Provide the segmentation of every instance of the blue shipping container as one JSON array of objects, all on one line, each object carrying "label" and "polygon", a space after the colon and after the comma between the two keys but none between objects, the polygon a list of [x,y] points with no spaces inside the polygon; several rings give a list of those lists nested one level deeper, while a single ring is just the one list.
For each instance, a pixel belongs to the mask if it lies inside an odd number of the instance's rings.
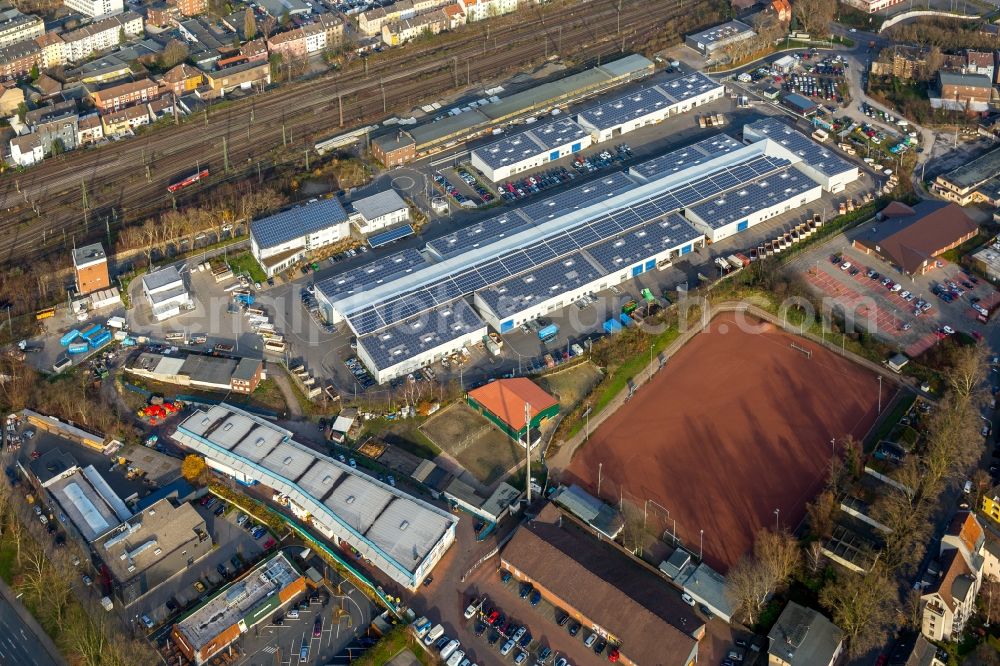
[{"label": "blue shipping container", "polygon": [[78,354],[87,352],[89,347],[88,343],[84,342],[80,342],[68,345],[67,351],[71,354]]},{"label": "blue shipping container", "polygon": [[603,325],[605,332],[609,333],[613,333],[621,330],[622,326],[617,319],[608,319]]},{"label": "blue shipping container", "polygon": [[545,341],[550,340],[556,337],[559,331],[559,327],[555,324],[551,324],[539,330],[538,334],[539,340]]},{"label": "blue shipping container", "polygon": [[80,336],[80,330],[74,329],[61,336],[60,343],[62,346],[66,346],[75,339]]},{"label": "blue shipping container", "polygon": [[625,326],[631,326],[635,324],[634,320],[632,320],[630,316],[623,313],[619,316],[621,323]]},{"label": "blue shipping container", "polygon": [[99,333],[101,329],[101,325],[96,325],[81,333],[81,337],[89,341],[89,340]]},{"label": "blue shipping container", "polygon": [[90,341],[94,349],[98,349],[108,343],[112,339],[112,335],[109,331],[105,331]]}]

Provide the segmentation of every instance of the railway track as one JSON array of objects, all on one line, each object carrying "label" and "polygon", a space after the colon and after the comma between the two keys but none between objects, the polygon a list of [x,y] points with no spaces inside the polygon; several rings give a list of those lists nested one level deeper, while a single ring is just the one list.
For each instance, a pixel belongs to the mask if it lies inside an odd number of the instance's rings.
[{"label": "railway track", "polygon": [[[289,153],[288,146],[301,146],[304,155],[314,141],[338,132],[342,107],[344,128],[384,116],[384,109],[408,109],[439,91],[503,76],[562,48],[561,55],[589,59],[608,57],[622,49],[621,35],[636,42],[646,39],[670,21],[690,11],[698,0],[678,0],[654,4],[624,3],[619,14],[617,2],[595,2],[572,6],[555,18],[536,6],[531,9],[536,21],[522,21],[498,27],[487,36],[475,34],[448,43],[405,52],[407,66],[388,56],[352,71],[285,86],[200,116],[189,117],[178,127],[157,131],[97,149],[68,153],[22,173],[5,175],[0,181],[0,260],[11,262],[69,246],[72,241],[102,235],[114,225],[148,216],[171,205],[166,185],[194,170],[195,164],[212,167],[211,184],[244,179],[272,166],[280,152]],[[223,147],[227,152],[231,171],[223,173]],[[89,214],[83,213],[85,199]]]}]

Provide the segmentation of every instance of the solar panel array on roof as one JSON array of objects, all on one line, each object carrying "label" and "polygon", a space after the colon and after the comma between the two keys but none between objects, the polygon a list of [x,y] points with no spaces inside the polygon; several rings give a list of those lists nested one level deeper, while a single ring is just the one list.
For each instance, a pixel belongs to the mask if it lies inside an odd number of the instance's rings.
[{"label": "solar panel array on roof", "polygon": [[580,118],[597,129],[609,129],[677,105],[714,90],[721,90],[721,85],[700,72],[696,72],[670,81],[634,91],[612,100],[597,105],[580,113]]},{"label": "solar panel array on roof", "polygon": [[591,182],[568,189],[540,201],[526,205],[520,209],[521,214],[536,223],[540,223],[571,211],[581,209],[636,187],[638,181],[624,172],[616,171]]},{"label": "solar panel array on roof", "polygon": [[512,278],[477,292],[479,297],[486,303],[500,319],[522,310],[600,279],[604,273],[589,262],[582,252],[577,251]]},{"label": "solar panel array on roof", "polygon": [[388,231],[373,235],[368,237],[368,244],[373,248],[378,248],[414,234],[413,225],[407,224],[400,227],[395,228]]},{"label": "solar panel array on roof", "polygon": [[324,279],[316,284],[316,288],[330,301],[351,294],[356,293],[372,285],[380,284],[394,278],[411,272],[421,266],[426,265],[426,261],[419,251],[411,247],[396,253],[376,259],[364,265],[341,274]]},{"label": "solar panel array on roof", "polygon": [[851,170],[856,170],[856,167],[829,150],[783,122],[773,118],[765,118],[746,125],[744,129],[744,134],[748,139],[757,140],[768,138],[800,157],[804,162],[827,177],[835,176]]},{"label": "solar panel array on roof", "polygon": [[260,248],[271,248],[348,220],[348,215],[337,198],[330,198],[289,209],[251,223],[251,233]]},{"label": "solar panel array on roof", "polygon": [[691,207],[690,210],[713,229],[717,229],[747,217],[752,214],[788,201],[819,185],[796,168],[792,167],[755,181],[717,197]]},{"label": "solar panel array on roof", "polygon": [[485,329],[485,324],[466,301],[459,299],[451,303],[421,313],[419,317],[403,320],[376,333],[359,336],[358,341],[359,349],[363,349],[378,369],[385,369],[397,365],[426,351],[435,348],[464,335]]},{"label": "solar panel array on roof", "polygon": [[675,150],[632,166],[629,170],[631,174],[639,176],[648,180],[652,180],[667,174],[677,172],[708,161],[741,148],[744,144],[725,134],[721,134],[703,140],[689,146]]},{"label": "solar panel array on roof", "polygon": [[495,169],[500,167],[518,163],[541,153],[558,148],[587,136],[588,132],[570,118],[561,118],[482,146],[472,151],[482,162]]},{"label": "solar panel array on roof", "polygon": [[455,232],[428,242],[428,246],[442,257],[451,257],[466,251],[483,246],[509,236],[531,226],[530,221],[523,216],[521,210],[511,210],[461,229]]},{"label": "solar panel array on roof", "polygon": [[641,226],[617,238],[610,239],[587,249],[586,253],[608,274],[624,269],[638,262],[660,253],[699,239],[703,236],[686,220],[678,214],[672,213],[664,219]]}]

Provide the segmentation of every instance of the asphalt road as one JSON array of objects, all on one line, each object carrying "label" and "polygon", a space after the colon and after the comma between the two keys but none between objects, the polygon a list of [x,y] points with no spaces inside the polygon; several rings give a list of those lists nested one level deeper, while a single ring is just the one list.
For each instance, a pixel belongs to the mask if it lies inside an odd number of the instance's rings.
[{"label": "asphalt road", "polygon": [[[0,664],[11,664],[37,666],[64,666],[65,662],[52,657],[47,649],[41,645],[42,641],[32,628],[21,618],[28,613],[17,601],[9,598],[10,589],[5,585],[0,586]],[[51,644],[47,636],[43,640]]]}]

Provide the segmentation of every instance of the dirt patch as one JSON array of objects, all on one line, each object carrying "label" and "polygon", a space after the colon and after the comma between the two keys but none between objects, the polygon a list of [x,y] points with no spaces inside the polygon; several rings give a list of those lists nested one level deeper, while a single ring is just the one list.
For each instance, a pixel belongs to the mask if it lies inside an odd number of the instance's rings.
[{"label": "dirt patch", "polygon": [[487,487],[499,481],[509,469],[523,460],[523,448],[463,402],[454,404],[428,420],[420,429],[436,446],[456,460],[477,479]]},{"label": "dirt patch", "polygon": [[[756,530],[779,523],[794,530],[805,515],[805,505],[821,488],[831,453],[830,440],[850,434],[861,440],[877,416],[878,381],[873,373],[809,341],[763,326],[750,331],[730,314],[718,316],[704,333],[695,337],[622,408],[606,420],[574,458],[564,477],[596,492],[600,474],[600,495],[607,501],[631,503],[652,533],[673,532],[697,554],[704,534],[704,560],[724,573],[751,545]],[[811,351],[811,357],[792,346]],[[883,405],[892,397],[883,393]]]},{"label": "dirt patch", "polygon": [[560,408],[561,413],[569,413],[581,400],[587,396],[600,380],[602,376],[597,367],[587,361],[565,370],[543,376],[537,381],[545,391],[559,398]]}]

